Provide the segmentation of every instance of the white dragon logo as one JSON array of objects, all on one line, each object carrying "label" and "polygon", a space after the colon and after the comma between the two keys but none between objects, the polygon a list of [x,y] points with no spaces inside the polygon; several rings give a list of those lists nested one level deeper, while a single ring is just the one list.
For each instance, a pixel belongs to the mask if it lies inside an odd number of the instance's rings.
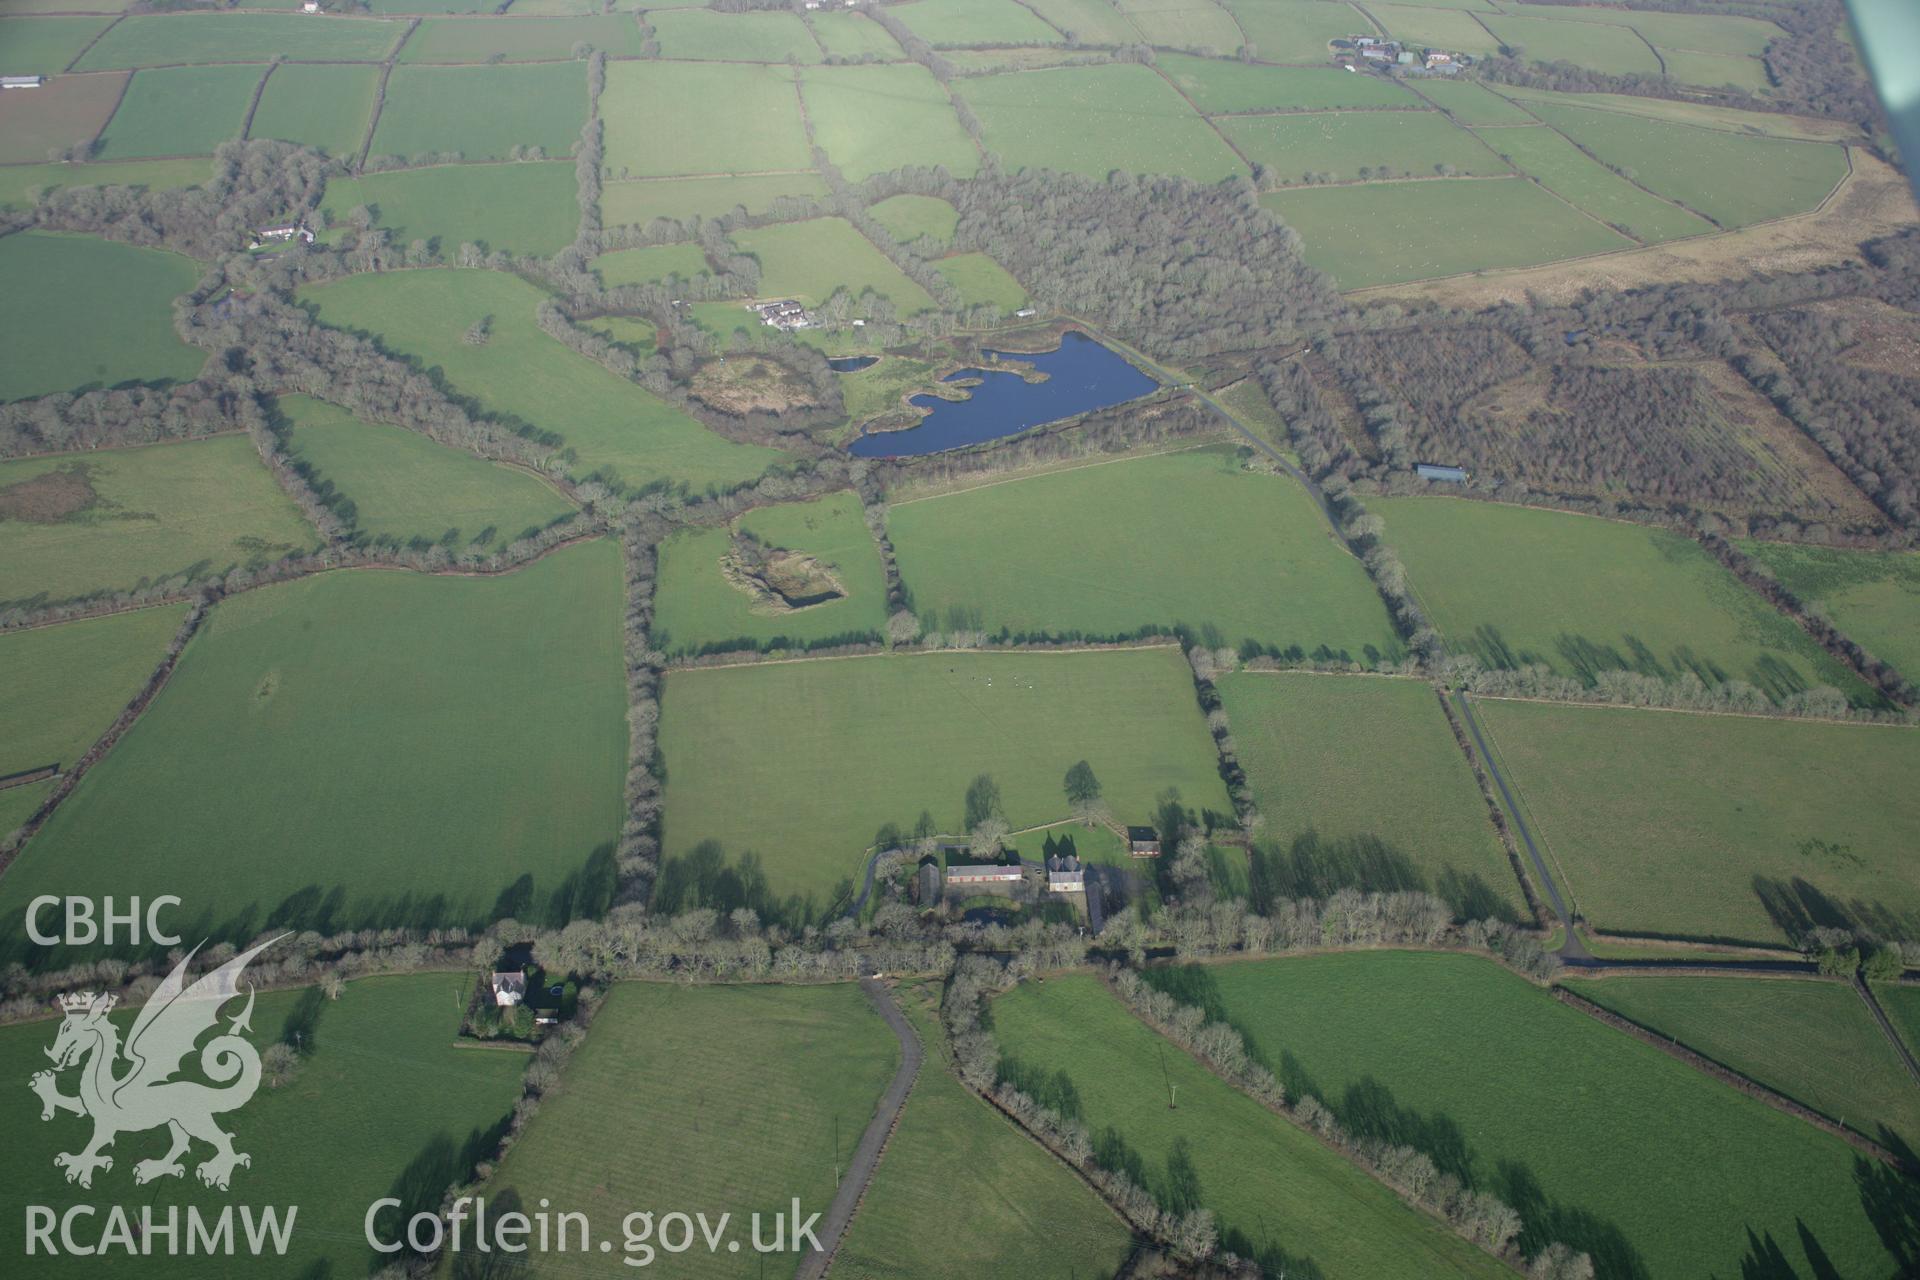
[{"label": "white dragon logo", "polygon": [[[187,987],[184,976],[192,954],[182,960],[139,1011],[123,1047],[108,1014],[117,999],[110,994],[74,993],[60,997],[65,1017],[48,1053],[54,1067],[34,1074],[29,1085],[41,1099],[43,1122],[63,1111],[92,1118],[96,1129],[83,1150],[53,1157],[69,1181],[89,1188],[96,1170],[111,1171],[113,1160],[103,1152],[119,1135],[167,1126],[172,1146],[163,1158],[140,1160],[133,1169],[137,1184],[185,1173],[180,1160],[196,1138],[215,1147],[215,1153],[195,1169],[202,1183],[225,1191],[236,1166],[250,1166],[250,1157],[233,1149],[232,1136],[219,1127],[214,1117],[245,1105],[258,1088],[262,1071],[256,1049],[238,1033],[249,1029],[254,1000],[250,985],[244,1009],[198,1054],[201,1072],[220,1087],[174,1078],[202,1035],[218,1023],[221,1006],[236,995],[239,975],[256,955],[279,939],[275,938],[239,955]],[[59,1094],[55,1074],[84,1061],[77,1096]],[[132,1067],[123,1074],[114,1073],[123,1056]]]}]

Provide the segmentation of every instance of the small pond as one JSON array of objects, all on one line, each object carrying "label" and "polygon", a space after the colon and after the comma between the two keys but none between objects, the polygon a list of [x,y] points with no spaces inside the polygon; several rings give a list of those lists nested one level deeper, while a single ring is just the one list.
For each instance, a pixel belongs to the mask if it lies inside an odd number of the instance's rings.
[{"label": "small pond", "polygon": [[843,373],[854,372],[867,368],[877,363],[879,357],[871,355],[855,355],[857,356],[829,357],[827,363],[832,370]]},{"label": "small pond", "polygon": [[863,434],[848,447],[853,455],[864,457],[916,456],[964,447],[1016,434],[1036,426],[1144,396],[1160,385],[1118,354],[1078,331],[1067,331],[1056,351],[1038,354],[989,351],[992,357],[1028,363],[1048,375],[1045,381],[1029,384],[1016,372],[967,368],[948,375],[944,382],[979,379],[964,401],[950,401],[927,395],[911,397],[911,403],[931,411],[917,426],[903,430]]}]

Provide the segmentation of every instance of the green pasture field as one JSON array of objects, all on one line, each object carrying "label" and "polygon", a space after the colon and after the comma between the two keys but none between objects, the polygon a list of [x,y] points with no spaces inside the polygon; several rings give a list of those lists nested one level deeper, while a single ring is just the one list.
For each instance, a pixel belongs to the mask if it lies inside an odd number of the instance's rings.
[{"label": "green pasture field", "polygon": [[994,1001],[990,1011],[1004,1066],[1015,1063],[1022,1073],[1066,1074],[1077,1092],[1083,1120],[1097,1135],[1111,1129],[1145,1168],[1140,1179],[1153,1190],[1167,1186],[1167,1161],[1177,1141],[1186,1141],[1197,1177],[1199,1203],[1212,1210],[1226,1249],[1261,1260],[1266,1274],[1351,1275],[1371,1278],[1510,1275],[1503,1266],[1430,1217],[1406,1206],[1392,1192],[1312,1136],[1229,1085],[1135,1018],[1093,975],[1067,974],[1022,984]]},{"label": "green pasture field", "polygon": [[[133,1166],[166,1153],[165,1128],[122,1133],[112,1148],[113,1164],[87,1191],[67,1183],[53,1156],[80,1149],[89,1128],[75,1116],[40,1122],[41,1102],[23,1086],[29,1075],[45,1066],[57,1023],[45,1019],[0,1028],[0,1068],[21,1083],[0,1107],[13,1155],[0,1175],[0,1193],[16,1204],[103,1205],[89,1221],[106,1224],[105,1198],[115,1197],[135,1223],[149,1204],[159,1225],[180,1208],[179,1256],[167,1258],[164,1241],[136,1265],[143,1275],[169,1280],[257,1275],[264,1265],[237,1243],[235,1257],[187,1255],[185,1206],[195,1206],[209,1225],[234,1202],[281,1208],[281,1221],[294,1220],[287,1251],[266,1268],[288,1276],[359,1275],[372,1255],[362,1230],[367,1207],[384,1196],[400,1196],[414,1209],[437,1209],[444,1187],[469,1180],[475,1159],[488,1157],[518,1097],[526,1055],[458,1046],[454,1037],[474,979],[462,972],[355,979],[336,1001],[323,1000],[314,989],[261,991],[252,1010],[250,1041],[260,1050],[297,1031],[306,1050],[294,1078],[279,1087],[262,1087],[249,1103],[219,1120],[252,1163],[233,1172],[230,1193],[204,1187],[193,1171],[212,1149],[196,1141],[180,1178],[163,1178],[136,1189]],[[36,1278],[98,1276],[101,1259],[41,1249],[30,1270]],[[0,1248],[19,1258],[27,1248],[22,1215],[8,1215],[0,1228]],[[385,1238],[400,1238],[402,1213],[389,1208],[379,1221]],[[135,1014],[126,1008],[111,1018],[124,1035]],[[235,999],[224,1012],[237,1016],[246,1002]],[[73,1072],[59,1086],[74,1093]]]},{"label": "green pasture field", "polygon": [[986,49],[948,49],[940,52],[950,64],[966,72],[1013,71],[1056,67],[1067,65],[1082,53],[1061,45],[1007,47]]},{"label": "green pasture field", "polygon": [[[447,14],[475,14],[483,11],[491,14],[499,7],[490,0],[368,0],[369,11],[378,15]],[[541,7],[527,0],[518,0],[512,7],[517,14],[537,10]],[[584,11],[586,0],[580,0],[580,8]],[[593,11],[598,12],[599,5],[591,5]]]},{"label": "green pasture field", "polygon": [[903,56],[900,47],[890,34],[876,22],[859,12],[821,10],[806,16],[820,45],[831,55],[850,58],[871,54],[882,59],[895,59]]},{"label": "green pasture field", "polygon": [[1229,4],[1247,38],[1261,58],[1267,61],[1321,64],[1329,57],[1331,40],[1374,32],[1374,25],[1349,4],[1310,0],[1230,0]]},{"label": "green pasture field", "polygon": [[0,74],[12,75],[37,73],[48,76],[63,71],[111,20],[102,16],[23,17],[0,15]]},{"label": "green pasture field", "polygon": [[1529,102],[1530,110],[1607,164],[1628,169],[1642,184],[1703,214],[1724,226],[1737,226],[1803,212],[1819,205],[1848,171],[1845,150],[1836,146],[1733,134],[1611,112]]},{"label": "green pasture field", "polygon": [[1563,135],[1548,127],[1491,128],[1480,135],[1485,143],[1508,158],[1551,191],[1585,211],[1647,243],[1712,232],[1715,228],[1700,216],[1648,193],[1583,153]]},{"label": "green pasture field", "polygon": [[[374,334],[386,348],[442,371],[455,393],[475,398],[483,409],[559,434],[578,457],[571,470],[581,476],[606,468],[627,485],[684,484],[696,492],[748,483],[785,456],[777,451],[728,441],[647,391],[568,349],[538,328],[533,314],[545,294],[520,278],[502,272],[442,269],[349,277],[303,291],[303,298],[317,306],[321,322]],[[463,337],[473,323],[491,315],[491,337],[485,346],[468,345]]]},{"label": "green pasture field", "polygon": [[33,193],[87,185],[122,185],[162,190],[195,186],[211,177],[211,162],[204,158],[179,159],[80,165],[56,164],[0,165],[0,209],[31,208]]},{"label": "green pasture field", "polygon": [[888,65],[811,67],[801,72],[801,84],[816,143],[852,182],[908,165],[942,165],[959,178],[971,177],[978,169],[981,155],[974,141],[961,127],[945,88],[923,67],[913,62]]},{"label": "green pasture field", "polygon": [[[1470,14],[1461,10],[1403,5],[1370,5],[1367,10],[1382,23],[1391,36],[1411,46],[1432,46],[1455,52],[1483,55],[1496,53],[1501,42]],[[1472,82],[1441,80],[1421,80],[1421,92],[1431,83],[1467,84]]]},{"label": "green pasture field", "polygon": [[1001,790],[1007,818],[1016,828],[1061,818],[1068,808],[1061,780],[1076,760],[1090,761],[1111,810],[1123,821],[1148,821],[1168,787],[1177,789],[1187,807],[1227,815],[1230,809],[1182,654],[1168,648],[1089,653],[935,652],[670,671],[664,681],[660,742],[667,768],[664,845],[670,867],[704,841],[717,841],[729,863],[749,850],[759,854],[772,894],[798,896],[821,908],[860,871],[864,851],[884,823],[910,827],[925,809],[944,832],[960,829],[964,794],[978,774],[991,774]]},{"label": "green pasture field", "polygon": [[1873,1139],[1884,1125],[1910,1146],[1920,1139],[1920,1091],[1856,992],[1846,983],[1698,976],[1664,975],[1655,977],[1624,976],[1566,983],[1568,989],[1828,1116]]},{"label": "green pasture field", "polygon": [[[1661,69],[1660,61],[1650,46],[1629,28],[1596,22],[1568,22],[1540,16],[1485,15],[1481,21],[1508,47],[1521,49],[1521,61],[1544,63],[1563,61],[1603,74],[1657,76]],[[1535,5],[1518,6],[1521,13],[1531,13]]]},{"label": "green pasture field", "polygon": [[935,197],[909,194],[892,196],[869,207],[869,213],[890,234],[903,243],[910,243],[922,237],[942,247],[950,244],[959,216],[954,206],[946,201]]},{"label": "green pasture field", "polygon": [[981,119],[987,148],[999,154],[1009,168],[1050,168],[1102,179],[1115,169],[1141,174],[1168,173],[1211,182],[1245,171],[1237,157],[1178,93],[1151,68],[1131,63],[988,75],[957,82],[955,87]]},{"label": "green pasture field", "polygon": [[317,21],[310,15],[295,13],[204,13],[135,15],[125,18],[88,50],[76,70],[137,68],[196,63],[243,62],[263,63],[297,49],[302,60],[379,62],[389,55],[407,30],[406,23],[335,15]]},{"label": "green pasture field", "polygon": [[[622,569],[618,546],[605,540],[557,552],[515,572],[488,578],[349,569],[256,589],[223,600],[190,643],[161,695],[57,811],[0,883],[10,921],[40,892],[177,894],[215,937],[249,936],[272,922],[329,931],[386,924],[476,924],[503,911],[532,920],[605,910],[613,871],[605,856],[620,829],[628,736],[621,633]],[[511,886],[529,876],[518,903]]]},{"label": "green pasture field", "polygon": [[1086,862],[1128,869],[1146,876],[1154,865],[1150,860],[1133,858],[1127,846],[1111,827],[1102,824],[1089,828],[1077,822],[1067,821],[1020,833],[1010,838],[1009,845],[1024,858],[1038,862],[1045,860],[1050,844],[1055,848],[1070,844],[1074,855]]},{"label": "green pasture field", "polygon": [[856,299],[866,288],[891,299],[902,315],[930,308],[933,300],[842,217],[824,217],[796,223],[785,223],[739,231],[732,238],[740,250],[757,258],[761,267],[761,295],[768,297],[791,297],[817,304],[825,301],[837,288],[844,288]]},{"label": "green pasture field", "polygon": [[612,57],[637,56],[641,51],[638,25],[630,15],[601,14],[581,17],[430,18],[423,21],[401,49],[400,63],[480,63],[496,57],[508,62],[564,60],[572,58],[575,45],[585,44]]},{"label": "green pasture field", "polygon": [[[1361,867],[1355,883],[1366,890],[1422,887],[1448,900],[1458,917],[1526,919],[1526,904],[1472,774],[1430,686],[1423,681],[1290,673],[1243,673],[1222,676],[1217,681],[1241,760],[1266,823],[1259,837],[1284,854],[1303,833],[1315,832],[1323,842],[1378,841],[1391,866]],[[1320,896],[1310,878],[1300,885],[1276,884],[1276,897]]]},{"label": "green pasture field", "polygon": [[170,383],[192,381],[207,361],[207,353],[182,342],[172,327],[172,300],[192,288],[201,270],[192,260],[171,252],[74,234],[24,232],[0,238],[0,295],[34,299],[34,305],[6,308],[0,316],[0,349],[7,353],[0,365],[0,401],[134,382]]},{"label": "green pasture field", "polygon": [[[1309,495],[1290,479],[1245,471],[1230,446],[1078,467],[890,505],[889,528],[904,579],[927,628],[1111,636],[1179,625],[1216,632],[1219,645],[1244,642],[1369,663],[1401,653],[1388,616],[1359,563],[1336,544]],[[1234,550],[1261,547],[1258,557]]]},{"label": "green pasture field", "polygon": [[607,316],[585,322],[585,327],[606,337],[640,356],[651,354],[657,349],[657,329],[650,322],[631,316]]},{"label": "green pasture field", "polygon": [[10,834],[23,826],[46,800],[56,786],[55,780],[39,782],[0,790],[0,836]]},{"label": "green pasture field", "polygon": [[1302,235],[1306,260],[1332,275],[1340,288],[1351,289],[1492,269],[1530,265],[1632,246],[1632,242],[1573,209],[1543,189],[1523,180],[1495,179],[1364,184],[1268,193],[1260,201]]},{"label": "green pasture field", "polygon": [[1763,61],[1757,57],[1724,55],[1660,48],[1660,52],[1669,76],[1684,83],[1716,88],[1729,84],[1756,93],[1766,93],[1772,86]]},{"label": "green pasture field", "polygon": [[1215,393],[1212,397],[1269,442],[1291,457],[1291,444],[1286,426],[1264,390],[1255,378],[1248,375],[1224,390]]},{"label": "green pasture field", "polygon": [[607,175],[614,178],[714,174],[740,174],[809,168],[811,157],[796,101],[792,70],[784,66],[645,61],[611,63],[598,111],[605,122]]},{"label": "green pasture field", "polygon": [[1062,43],[1063,37],[1038,16],[1015,0],[914,0],[907,4],[891,6],[889,12],[912,31],[933,46],[982,46]]},{"label": "green pasture field", "polygon": [[548,255],[574,241],[579,220],[575,169],[570,161],[544,163],[449,165],[331,178],[323,196],[322,210],[337,227],[355,207],[364,205],[378,213],[377,225],[391,232],[396,242],[403,245],[415,239],[437,240],[447,252],[468,241],[510,253]]},{"label": "green pasture field", "polygon": [[[925,1049],[927,1059],[860,1208],[834,1257],[834,1272],[864,1280],[910,1275],[928,1280],[971,1280],[983,1276],[1063,1277],[1115,1273],[1130,1251],[1130,1234],[1121,1220],[1083,1183],[1043,1149],[961,1085],[956,1078],[938,1013],[939,983],[898,986],[894,995]],[[929,1232],[928,1222],[945,1223],[946,1231]]]},{"label": "green pasture field", "polygon": [[1702,102],[1610,94],[1571,94],[1502,85],[1498,93],[1524,107],[1536,104],[1574,106],[1750,135],[1819,141],[1830,141],[1859,137],[1854,128],[1842,122],[1776,113],[1749,111]]},{"label": "green pasture field", "polygon": [[793,12],[722,13],[704,9],[684,9],[656,14],[648,18],[661,47],[661,56],[668,59],[779,63],[819,63],[822,58],[821,49],[804,22]]},{"label": "green pasture field", "polygon": [[[1419,92],[1464,125],[1524,125],[1534,123],[1534,118],[1513,103],[1475,82],[1435,78],[1421,82]],[[1498,135],[1486,135],[1491,145],[1499,147]]]},{"label": "green pasture field", "polygon": [[1920,839],[1920,792],[1910,784],[1920,766],[1920,733],[1901,728],[1494,700],[1477,702],[1485,731],[1540,840],[1551,853],[1583,915],[1602,931],[1779,945],[1815,926],[1853,919],[1889,938],[1920,934],[1920,868],[1908,854]]},{"label": "green pasture field", "polygon": [[322,149],[335,158],[356,158],[368,131],[380,72],[378,67],[361,64],[287,64],[273,68],[248,130],[251,138],[271,138]]},{"label": "green pasture field", "polygon": [[1865,702],[1869,692],[1851,673],[1685,536],[1651,527],[1560,512],[1441,497],[1386,498],[1370,505],[1387,522],[1389,540],[1402,556],[1418,599],[1451,647],[1495,668],[1538,663],[1589,682],[1606,670],[1634,670],[1670,680],[1690,671],[1709,685],[1742,679],[1776,698],[1823,683]]},{"label": "green pasture field", "polygon": [[[1421,7],[1448,9],[1473,10],[1483,12],[1492,12],[1497,7],[1489,0],[1402,0],[1403,3]],[[1260,0],[1231,0],[1234,5],[1242,8]],[[1528,7],[1532,7],[1531,0],[1525,0]]]},{"label": "green pasture field", "polygon": [[885,583],[878,555],[856,494],[846,491],[803,503],[757,508],[737,521],[739,526],[768,546],[803,552],[829,567],[845,593],[842,598],[779,614],[761,610],[745,591],[731,584],[722,573],[720,560],[730,552],[731,536],[728,529],[687,530],[670,537],[660,548],[652,639],[654,647],[671,654],[695,653],[710,647],[769,647],[781,639],[798,646],[844,636],[878,639],[884,632],[887,615]]},{"label": "green pasture field", "polygon": [[1027,7],[1053,26],[1084,44],[1119,45],[1134,43],[1139,37],[1130,22],[1106,0],[1031,0]]},{"label": "green pasture field", "polygon": [[238,137],[264,72],[258,65],[178,66],[136,72],[93,153],[102,160],[134,159],[211,154],[219,143]]},{"label": "green pasture field", "polygon": [[[799,1198],[802,1217],[825,1210],[835,1194],[835,1170],[851,1155],[900,1057],[898,1043],[855,984],[769,986],[620,983],[612,987],[588,1037],[488,1185],[491,1196],[513,1188],[529,1209],[545,1198],[585,1214],[599,1232],[611,1233],[636,1206],[702,1205],[710,1221],[731,1213],[730,1232],[747,1240],[751,1215],[762,1214],[763,1239],[772,1240],[772,1215]],[[744,1249],[737,1255],[698,1249],[668,1258],[675,1277],[755,1277],[764,1264],[769,1274],[787,1274],[797,1256],[760,1257]],[[573,1257],[572,1272],[630,1276],[615,1237],[614,1253]]]},{"label": "green pasture field", "polygon": [[548,158],[565,157],[578,136],[587,114],[586,64],[566,62],[521,66],[397,66],[389,77],[384,102],[372,141],[371,154],[408,157],[434,152],[458,152],[467,160],[506,159],[513,147],[541,146]]},{"label": "green pasture field", "polygon": [[361,421],[335,406],[303,396],[285,396],[277,404],[288,423],[290,454],[314,469],[320,482],[329,482],[354,504],[354,527],[367,536],[401,542],[437,542],[456,548],[498,549],[575,511],[572,502],[530,472],[486,460],[438,443],[415,431]]},{"label": "green pasture field", "polygon": [[1252,162],[1264,164],[1287,181],[1300,181],[1305,173],[1330,173],[1341,179],[1352,179],[1363,166],[1378,175],[1429,177],[1443,164],[1464,176],[1488,176],[1510,172],[1512,168],[1476,135],[1459,127],[1440,112],[1380,112],[1326,112],[1229,118],[1216,122],[1225,134]]},{"label": "green pasture field", "polygon": [[840,376],[849,421],[856,424],[904,406],[903,396],[915,391],[923,390],[936,379],[937,365],[909,356],[879,353],[878,363]]},{"label": "green pasture field", "polygon": [[1029,297],[1024,287],[994,259],[983,253],[965,253],[935,260],[932,264],[934,270],[953,285],[966,305],[989,304],[1010,315],[1027,304]]},{"label": "green pasture field", "polygon": [[1527,1225],[1519,1243],[1529,1255],[1554,1239],[1591,1255],[1601,1276],[1742,1275],[1742,1255],[1765,1240],[1784,1250],[1796,1274],[1805,1275],[1806,1230],[1831,1261],[1830,1275],[1892,1275],[1893,1266],[1861,1205],[1855,1153],[1841,1142],[1557,1001],[1520,977],[1474,955],[1377,951],[1218,965],[1184,972],[1187,1001],[1215,1003],[1287,1085],[1289,1096],[1317,1095],[1352,1129],[1423,1147],[1439,1166],[1518,1209]]},{"label": "green pasture field", "polygon": [[1207,0],[1183,7],[1135,9],[1127,15],[1142,40],[1156,47],[1207,50],[1219,55],[1232,55],[1247,42],[1240,28],[1228,12]]},{"label": "green pasture field", "polygon": [[632,284],[659,282],[675,276],[687,281],[712,272],[702,248],[697,243],[683,242],[614,251],[592,259],[589,266],[600,275],[603,284],[609,287]]},{"label": "green pasture field", "polygon": [[1353,74],[1331,67],[1273,67],[1169,53],[1158,58],[1156,65],[1201,111],[1211,114],[1249,112],[1381,107],[1419,108],[1425,105],[1404,87],[1378,76]]},{"label": "green pasture field", "polygon": [[1920,679],[1920,553],[1841,550],[1780,543],[1745,542],[1742,549],[1766,564],[1794,595],[1823,611],[1853,640],[1912,679]]},{"label": "green pasture field", "polygon": [[[71,13],[82,6],[74,0],[0,0],[0,12],[9,15],[57,14]],[[90,12],[117,13],[126,7],[120,0],[88,0],[84,7]]]},{"label": "green pasture field", "polygon": [[[0,749],[0,777],[53,764],[69,770],[146,684],[187,613],[183,603],[0,634],[0,666],[9,674],[0,685],[0,721],[9,727]],[[0,821],[0,829],[13,829]]]},{"label": "green pasture field", "polygon": [[1735,15],[1692,13],[1665,13],[1655,11],[1527,3],[1524,12],[1545,19],[1558,19],[1573,23],[1610,23],[1632,28],[1656,46],[1759,57],[1771,41],[1784,36],[1784,31],[1772,22]]},{"label": "green pasture field", "polygon": [[826,195],[825,180],[817,173],[810,170],[789,173],[752,176],[605,182],[602,188],[601,207],[603,224],[609,227],[632,224],[644,225],[659,216],[683,221],[697,215],[709,217],[722,215],[739,206],[754,214],[766,213],[782,198],[813,199]]},{"label": "green pasture field", "polygon": [[[53,77],[31,92],[12,91],[0,96],[0,165],[40,165],[55,150],[91,142],[116,108],[125,85],[125,73],[104,73],[91,75],[68,75]],[[9,171],[0,168],[0,189],[4,189]]]},{"label": "green pasture field", "polygon": [[1892,983],[1877,982],[1871,985],[1876,999],[1911,1052],[1920,1053],[1920,987]]}]

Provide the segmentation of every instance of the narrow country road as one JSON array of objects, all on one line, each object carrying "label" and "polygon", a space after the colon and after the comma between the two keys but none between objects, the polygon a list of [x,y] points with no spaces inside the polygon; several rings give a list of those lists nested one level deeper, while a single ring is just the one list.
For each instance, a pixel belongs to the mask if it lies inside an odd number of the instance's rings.
[{"label": "narrow country road", "polygon": [[902,1060],[856,1148],[818,1232],[821,1249],[806,1254],[796,1272],[796,1280],[818,1280],[825,1275],[877,1167],[880,1158],[922,1066],[925,1051],[885,985],[874,978],[862,978],[860,987],[901,1044]]},{"label": "narrow country road", "polygon": [[1513,820],[1553,909],[1565,929],[1565,938],[1558,953],[1564,964],[1577,967],[1596,967],[1601,964],[1589,953],[1573,928],[1573,919],[1553,878],[1502,772],[1487,746],[1480,727],[1464,692],[1455,690],[1453,698],[1478,752],[1497,788],[1509,814]]},{"label": "narrow country road", "polygon": [[1873,1017],[1903,1063],[1910,1076],[1916,1083],[1920,1085],[1920,1066],[1902,1037],[1892,1025],[1870,987],[1857,971],[1853,978],[1853,985],[1864,1001]]}]

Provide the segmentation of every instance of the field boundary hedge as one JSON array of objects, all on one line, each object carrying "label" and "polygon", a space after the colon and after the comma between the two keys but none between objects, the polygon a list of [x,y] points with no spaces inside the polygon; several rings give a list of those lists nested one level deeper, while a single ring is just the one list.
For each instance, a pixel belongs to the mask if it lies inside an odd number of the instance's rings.
[{"label": "field boundary hedge", "polygon": [[142,687],[121,711],[112,724],[75,762],[52,791],[22,826],[12,833],[0,833],[0,874],[4,874],[27,841],[42,827],[90,769],[112,748],[165,686],[185,648],[206,618],[213,601],[203,596],[188,612],[159,663]]},{"label": "field boundary hedge", "polygon": [[[1550,988],[1554,998],[1612,1028],[1630,1036],[1756,1100],[1838,1137],[1859,1151],[1904,1172],[1914,1172],[1895,1153],[1817,1111],[1672,1039],[1571,991],[1557,983]],[[1752,976],[1731,968],[1723,971],[1731,975]],[[1688,974],[1707,973],[1705,969],[1689,969]]]}]

